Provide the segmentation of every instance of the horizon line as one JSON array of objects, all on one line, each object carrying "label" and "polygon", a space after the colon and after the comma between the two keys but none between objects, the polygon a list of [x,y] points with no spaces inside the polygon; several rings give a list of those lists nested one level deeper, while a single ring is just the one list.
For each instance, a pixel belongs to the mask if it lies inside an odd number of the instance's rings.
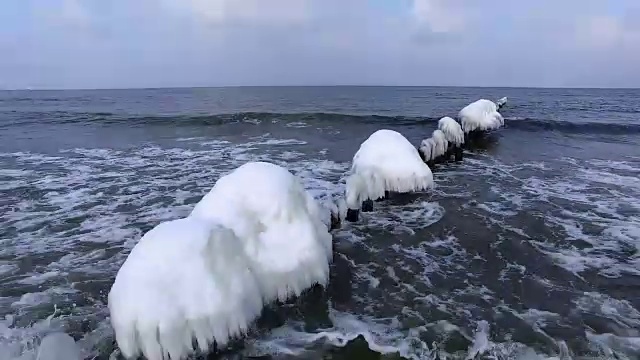
[{"label": "horizon line", "polygon": [[640,90],[640,87],[625,86],[607,87],[579,86],[496,86],[474,85],[366,85],[344,84],[334,85],[229,85],[207,86],[171,86],[137,87],[123,87],[71,88],[33,88],[29,87],[21,88],[0,88],[0,91],[104,91],[117,90],[121,91],[126,90],[156,90],[179,89],[215,89],[238,88],[314,88],[347,87],[372,88],[472,88],[514,89],[553,89],[560,90],[564,89],[569,90]]}]

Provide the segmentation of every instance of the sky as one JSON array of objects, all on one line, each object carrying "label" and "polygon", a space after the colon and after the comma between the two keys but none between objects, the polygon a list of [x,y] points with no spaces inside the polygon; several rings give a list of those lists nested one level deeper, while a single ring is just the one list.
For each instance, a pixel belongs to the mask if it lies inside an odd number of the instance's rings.
[{"label": "sky", "polygon": [[640,0],[2,0],[0,7],[0,88],[121,88],[144,87],[264,85],[388,85],[574,87],[640,87]]}]

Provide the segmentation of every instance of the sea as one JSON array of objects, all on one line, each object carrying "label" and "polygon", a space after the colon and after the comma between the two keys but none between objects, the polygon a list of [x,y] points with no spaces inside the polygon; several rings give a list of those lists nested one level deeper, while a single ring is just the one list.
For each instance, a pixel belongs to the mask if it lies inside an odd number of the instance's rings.
[{"label": "sea", "polygon": [[492,133],[480,147],[466,151],[463,161],[434,167],[435,190],[375,202],[375,210],[333,231],[334,255],[330,285],[286,304],[270,306],[246,338],[209,359],[640,359],[640,90],[425,87],[240,87],[119,90],[35,91],[0,91],[0,359],[35,359],[41,337],[61,330],[73,336],[87,359],[121,359],[108,318],[107,295],[119,268],[142,235],[160,222],[185,217],[220,176],[248,161],[269,161],[283,166],[302,179],[307,189],[321,201],[343,193],[346,172],[359,145],[377,129],[396,129],[417,146],[436,129],[439,117],[456,115],[462,107],[480,98],[495,100],[507,95],[509,102],[501,111],[506,127]]}]

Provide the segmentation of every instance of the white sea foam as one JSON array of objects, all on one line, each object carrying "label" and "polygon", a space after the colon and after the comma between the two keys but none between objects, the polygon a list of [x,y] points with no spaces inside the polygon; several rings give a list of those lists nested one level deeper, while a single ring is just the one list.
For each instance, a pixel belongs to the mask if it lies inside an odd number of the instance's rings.
[{"label": "white sea foam", "polygon": [[433,203],[424,201],[420,201],[402,205],[396,205],[380,206],[376,211],[375,217],[366,215],[368,221],[361,226],[368,227],[384,228],[393,233],[402,233],[415,234],[416,231],[424,229],[439,221],[445,214],[444,208],[437,203]]},{"label": "white sea foam", "polygon": [[18,270],[18,265],[10,262],[8,261],[0,261],[0,276],[3,276],[8,275]]},{"label": "white sea foam", "polygon": [[310,125],[304,122],[300,121],[296,122],[291,122],[284,125],[285,127],[296,128],[302,128],[309,127]]},{"label": "white sea foam", "polygon": [[604,354],[609,358],[615,357],[625,359],[634,359],[640,357],[640,312],[635,308],[628,301],[615,299],[603,294],[597,293],[585,293],[582,297],[577,299],[574,304],[579,312],[603,317],[613,322],[617,326],[610,326],[610,332],[606,333],[598,333],[591,331],[587,331],[586,336],[596,350]]},{"label": "white sea foam", "polygon": [[22,177],[31,173],[32,172],[27,170],[13,169],[0,169],[0,177]]},{"label": "white sea foam", "polygon": [[265,338],[250,341],[248,345],[247,354],[277,353],[298,356],[308,355],[310,345],[319,343],[342,347],[359,336],[363,336],[371,350],[385,354],[397,353],[406,358],[417,359],[432,358],[433,352],[419,338],[420,328],[412,329],[407,333],[399,331],[397,319],[390,318],[384,319],[379,319],[363,316],[357,316],[330,309],[329,316],[333,324],[331,328],[320,329],[316,332],[309,333],[302,330],[302,324],[296,323],[291,323],[273,331]]},{"label": "white sea foam", "polygon": [[[542,252],[554,260],[557,264],[574,273],[578,274],[588,269],[598,269],[601,275],[609,277],[618,277],[624,274],[640,275],[635,258],[628,255],[640,250],[640,184],[637,178],[627,173],[639,168],[636,163],[620,161],[615,162],[596,160],[582,161],[566,158],[554,166],[562,166],[564,175],[551,174],[549,164],[523,163],[513,165],[498,163],[496,159],[469,159],[465,166],[474,166],[473,173],[486,181],[490,186],[491,200],[481,201],[477,207],[493,215],[492,221],[496,221],[496,214],[506,219],[498,221],[501,226],[519,226],[507,219],[528,212],[562,231],[554,233],[560,240],[547,240],[537,239],[531,242]],[[520,230],[522,235],[537,238],[525,228]],[[543,213],[537,208],[548,208]]]},{"label": "white sea foam", "polygon": [[[523,344],[516,342],[499,342],[492,339],[488,322],[478,321],[475,330],[467,331],[445,320],[431,322],[405,329],[396,317],[384,318],[376,318],[365,316],[358,316],[330,309],[329,316],[333,324],[331,328],[320,329],[312,334],[302,330],[303,324],[293,322],[274,330],[265,337],[247,342],[244,354],[249,356],[267,353],[292,356],[313,357],[313,350],[327,344],[343,348],[348,342],[362,336],[371,350],[384,354],[397,354],[407,359],[473,359],[477,358],[527,360],[564,360],[568,359],[562,351],[556,356],[546,356]],[[470,343],[468,350],[449,353],[435,343],[429,344],[423,340],[424,334],[434,332],[444,339],[456,336]],[[566,351],[566,345],[560,342],[560,348]]]},{"label": "white sea foam", "polygon": [[[86,347],[94,333],[88,334],[78,342],[71,345],[70,338],[65,332],[66,318],[61,316],[55,308],[53,313],[48,316],[25,327],[21,327],[15,324],[16,318],[12,315],[7,316],[4,320],[0,320],[0,359],[7,360],[70,360],[83,359],[91,356],[91,348]],[[109,335],[107,331],[99,334],[101,339]],[[59,356],[64,354],[69,355],[80,355],[75,357]],[[64,337],[64,345],[59,340]]]},{"label": "white sea foam", "polygon": [[18,282],[22,284],[33,285],[40,285],[54,278],[66,275],[66,273],[62,273],[59,271],[49,271],[41,274],[33,273],[28,273],[26,277],[18,281]]}]

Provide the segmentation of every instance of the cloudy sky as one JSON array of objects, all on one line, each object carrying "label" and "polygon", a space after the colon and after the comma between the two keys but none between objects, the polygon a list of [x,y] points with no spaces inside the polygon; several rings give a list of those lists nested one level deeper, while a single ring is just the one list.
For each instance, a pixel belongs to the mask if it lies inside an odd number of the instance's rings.
[{"label": "cloudy sky", "polygon": [[486,86],[640,87],[640,0],[2,0],[0,11],[0,88],[98,88],[247,85],[461,85]]}]

